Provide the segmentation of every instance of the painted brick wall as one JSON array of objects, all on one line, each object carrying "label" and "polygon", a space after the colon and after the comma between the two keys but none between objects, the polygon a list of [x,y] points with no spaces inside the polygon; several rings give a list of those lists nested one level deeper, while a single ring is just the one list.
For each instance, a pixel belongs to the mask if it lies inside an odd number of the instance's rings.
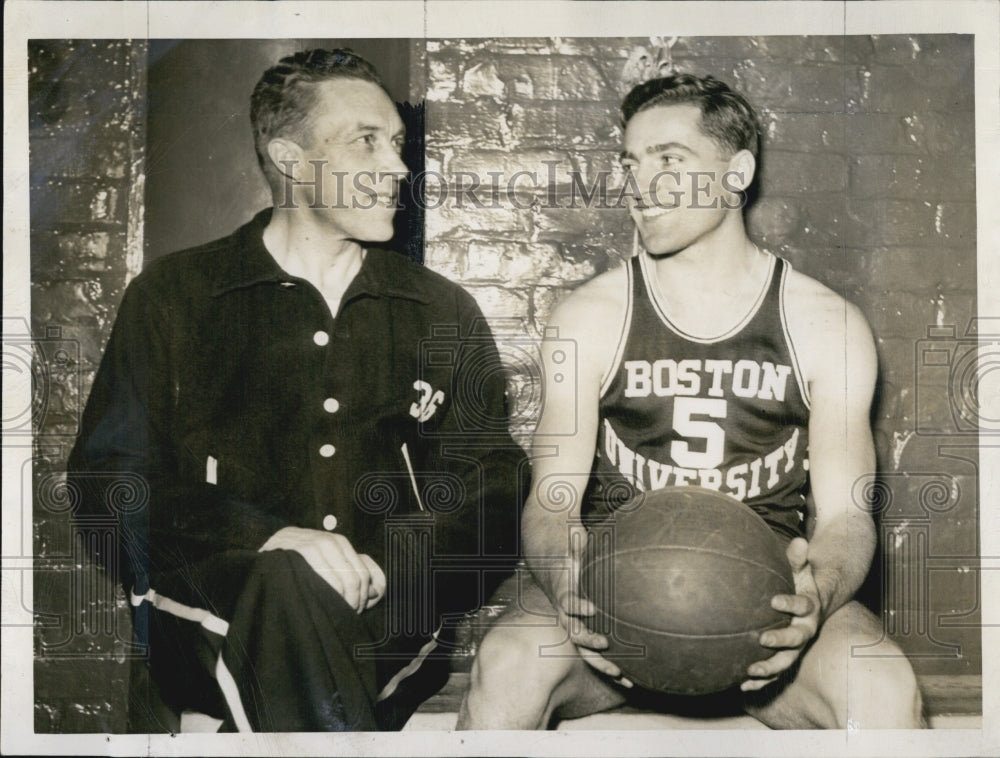
[{"label": "painted brick wall", "polygon": [[33,606],[36,614],[35,731],[42,732],[123,731],[125,722],[130,632],[123,600],[103,574],[89,564],[70,529],[71,503],[61,485],[66,460],[75,435],[80,414],[127,281],[136,271],[141,259],[145,62],[144,41],[35,41],[29,45],[31,266],[32,288],[32,333],[36,341],[36,371],[33,528],[36,565]]},{"label": "painted brick wall", "polygon": [[[880,358],[878,398],[873,415],[881,479],[858,488],[871,494],[881,517],[883,549],[864,596],[885,606],[888,632],[903,645],[923,673],[975,673],[980,667],[977,579],[977,455],[949,392],[947,367],[923,365],[928,327],[945,327],[935,344],[959,356],[976,297],[973,59],[969,37],[942,36],[709,38],[430,40],[419,54],[412,94],[427,91],[427,264],[462,283],[475,295],[493,324],[512,374],[511,389],[517,401],[517,432],[526,439],[537,412],[539,396],[532,350],[553,304],[574,287],[630,255],[632,226],[623,209],[570,208],[574,171],[589,188],[600,171],[612,172],[611,186],[622,183],[614,162],[621,145],[616,106],[637,76],[655,69],[714,75],[741,89],[761,111],[764,130],[757,198],[748,213],[751,238],[860,305],[876,334]],[[536,172],[538,181],[520,180],[507,192],[507,182],[517,171]]]}]

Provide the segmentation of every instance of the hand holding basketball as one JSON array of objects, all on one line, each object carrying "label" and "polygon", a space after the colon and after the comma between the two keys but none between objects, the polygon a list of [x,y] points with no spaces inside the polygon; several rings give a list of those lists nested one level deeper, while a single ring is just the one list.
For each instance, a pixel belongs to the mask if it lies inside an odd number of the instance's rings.
[{"label": "hand holding basketball", "polygon": [[787,551],[796,591],[796,595],[777,595],[772,598],[771,606],[776,610],[792,614],[792,619],[788,627],[768,631],[761,635],[760,642],[763,647],[778,649],[777,653],[770,658],[752,664],[748,669],[748,675],[752,677],[741,684],[741,691],[752,691],[760,689],[774,681],[780,673],[794,664],[808,643],[818,633],[821,605],[815,579],[808,558],[808,543],[803,538],[796,538],[789,543]]},{"label": "hand holding basketball", "polygon": [[699,695],[723,691],[744,681],[749,666],[770,653],[759,643],[760,634],[785,628],[790,615],[771,606],[774,596],[797,597],[792,569],[783,544],[760,515],[738,500],[714,490],[688,485],[641,493],[592,528],[582,571],[582,590],[596,608],[588,622],[592,630],[605,635],[609,645],[603,652],[633,683],[655,691],[681,695]]},{"label": "hand holding basketball", "polygon": [[[566,630],[572,643],[578,647],[581,657],[595,669],[614,679],[621,677],[621,671],[617,666],[597,652],[606,649],[609,644],[605,636],[594,632],[589,629],[583,617],[592,617],[596,610],[594,604],[581,594],[581,576],[583,556],[587,542],[587,533],[584,527],[580,526],[570,529],[569,571],[561,573],[556,581],[560,584],[554,590],[555,599],[554,606],[558,614],[559,622]],[[623,678],[620,682],[625,686],[632,686],[631,682]]]}]

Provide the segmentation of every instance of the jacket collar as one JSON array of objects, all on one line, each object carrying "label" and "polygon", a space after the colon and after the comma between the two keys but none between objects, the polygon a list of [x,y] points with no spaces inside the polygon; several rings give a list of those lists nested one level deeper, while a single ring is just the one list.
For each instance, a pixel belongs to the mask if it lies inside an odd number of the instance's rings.
[{"label": "jacket collar", "polygon": [[[213,295],[216,296],[262,283],[286,283],[298,280],[280,267],[263,243],[263,233],[271,218],[271,208],[259,212],[250,222],[238,229],[225,241],[232,254],[221,258],[221,265],[214,278]],[[366,245],[366,254],[360,270],[345,294],[345,298],[363,295],[403,298],[429,304],[433,298],[419,280],[410,274],[410,262],[397,252]]]}]

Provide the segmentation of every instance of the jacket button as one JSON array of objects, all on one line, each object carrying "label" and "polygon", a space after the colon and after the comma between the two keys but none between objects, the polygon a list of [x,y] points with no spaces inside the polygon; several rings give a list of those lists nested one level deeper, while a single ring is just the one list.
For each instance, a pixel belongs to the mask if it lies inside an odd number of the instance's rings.
[{"label": "jacket button", "polygon": [[322,347],[328,344],[330,338],[328,333],[321,330],[314,333],[313,338],[315,344]]},{"label": "jacket button", "polygon": [[321,456],[325,458],[329,458],[333,456],[336,452],[336,448],[331,444],[325,444],[320,447],[319,452]]},{"label": "jacket button", "polygon": [[323,519],[322,525],[325,530],[329,531],[333,531],[336,527],[338,522],[336,517],[331,514],[327,514]]},{"label": "jacket button", "polygon": [[325,411],[332,414],[337,412],[339,408],[339,403],[337,399],[331,397],[324,400],[323,407]]}]

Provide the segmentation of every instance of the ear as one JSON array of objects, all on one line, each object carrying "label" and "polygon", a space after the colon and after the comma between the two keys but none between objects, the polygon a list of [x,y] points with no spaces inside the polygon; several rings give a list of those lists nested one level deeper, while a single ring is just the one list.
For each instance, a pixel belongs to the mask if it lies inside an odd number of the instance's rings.
[{"label": "ear", "polygon": [[293,141],[285,138],[277,137],[269,141],[267,147],[268,155],[278,174],[294,180],[298,180],[301,172],[304,159],[301,148]]},{"label": "ear", "polygon": [[738,191],[745,191],[752,183],[756,168],[756,162],[749,150],[743,149],[734,154],[729,160],[728,167],[729,178],[726,184],[727,188]]}]

